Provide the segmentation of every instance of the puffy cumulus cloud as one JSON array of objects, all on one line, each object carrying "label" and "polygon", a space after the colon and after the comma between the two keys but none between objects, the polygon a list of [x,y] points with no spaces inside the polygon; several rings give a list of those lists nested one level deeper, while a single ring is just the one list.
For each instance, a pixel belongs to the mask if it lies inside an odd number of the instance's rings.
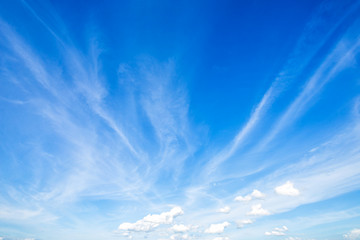
[{"label": "puffy cumulus cloud", "polygon": [[286,231],[289,229],[285,226],[280,227],[282,228],[276,228],[273,230],[269,232],[265,232],[265,235],[270,236],[284,236]]},{"label": "puffy cumulus cloud", "polygon": [[237,227],[240,228],[241,228],[248,224],[252,224],[254,221],[250,219],[243,219],[245,220],[237,221]]},{"label": "puffy cumulus cloud", "polygon": [[212,240],[229,240],[229,237],[217,237]]},{"label": "puffy cumulus cloud", "polygon": [[235,197],[235,199],[233,200],[238,201],[247,202],[252,200],[253,199],[261,199],[265,198],[265,194],[256,189],[254,189],[252,193],[245,196],[239,196]]},{"label": "puffy cumulus cloud", "polygon": [[160,214],[155,214],[151,215],[151,214],[148,215],[143,218],[144,221],[149,222],[160,224],[171,224],[173,221],[174,217],[176,217],[183,214],[184,213],[182,209],[179,207],[175,207],[168,212],[164,212]]},{"label": "puffy cumulus cloud", "polygon": [[224,208],[220,208],[217,212],[223,213],[227,214],[230,213],[231,209],[229,206],[225,206]]},{"label": "puffy cumulus cloud", "polygon": [[222,222],[224,223],[215,224],[211,224],[210,227],[205,230],[205,233],[212,233],[210,234],[219,233],[223,233],[226,226],[227,227],[231,224],[228,222]]},{"label": "puffy cumulus cloud", "polygon": [[186,232],[190,230],[190,227],[182,224],[176,224],[172,226],[171,229],[172,230],[175,232]]},{"label": "puffy cumulus cloud", "polygon": [[140,231],[145,232],[149,231],[158,226],[159,226],[159,224],[148,222],[147,222],[142,219],[134,223],[122,223],[118,228],[119,230],[134,231]]},{"label": "puffy cumulus cloud", "polygon": [[355,240],[360,239],[360,229],[356,228],[352,230],[349,233],[345,234],[344,233],[344,237],[343,235],[344,239]]},{"label": "puffy cumulus cloud", "polygon": [[259,199],[265,198],[265,194],[256,189],[255,188],[251,194],[251,197]]},{"label": "puffy cumulus cloud", "polygon": [[244,196],[239,196],[235,197],[234,201],[235,200],[236,201],[247,202],[251,200],[253,198],[249,195],[245,195],[247,196],[242,197]]},{"label": "puffy cumulus cloud", "polygon": [[299,190],[295,188],[293,183],[289,181],[286,182],[286,183],[282,185],[275,188],[275,192],[280,195],[293,196],[298,196],[300,194]]},{"label": "puffy cumulus cloud", "polygon": [[122,223],[118,228],[119,230],[134,231],[141,231],[146,232],[151,230],[157,227],[161,224],[169,224],[173,223],[174,218],[178,216],[183,214],[183,210],[179,207],[174,207],[168,212],[164,212],[160,214],[150,214],[146,216],[142,219],[134,223]]},{"label": "puffy cumulus cloud", "polygon": [[251,211],[247,213],[247,215],[260,216],[270,215],[270,212],[264,208],[263,209],[261,204],[256,204],[251,207]]}]

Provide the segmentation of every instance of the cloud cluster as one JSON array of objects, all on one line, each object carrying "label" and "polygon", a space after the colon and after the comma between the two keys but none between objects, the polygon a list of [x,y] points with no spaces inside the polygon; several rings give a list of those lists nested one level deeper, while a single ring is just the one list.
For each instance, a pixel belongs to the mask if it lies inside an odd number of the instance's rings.
[{"label": "cloud cluster", "polygon": [[265,232],[265,235],[270,236],[284,236],[286,231],[288,231],[288,228],[285,226],[280,227],[282,228],[276,228],[270,232]]},{"label": "cloud cluster", "polygon": [[286,183],[275,188],[275,192],[280,195],[291,196],[297,196],[301,193],[300,192],[299,190],[295,188],[293,183],[289,181],[286,182]]},{"label": "cloud cluster", "polygon": [[247,202],[252,200],[253,199],[263,199],[265,198],[265,194],[256,189],[254,189],[252,193],[245,196],[239,196],[235,197],[235,201]]},{"label": "cloud cluster", "polygon": [[173,223],[174,218],[178,216],[183,214],[183,210],[179,207],[174,207],[168,212],[164,212],[160,214],[150,214],[146,216],[142,219],[134,223],[122,223],[118,228],[119,230],[134,231],[146,232],[151,230],[157,227],[161,224],[169,224]]},{"label": "cloud cluster", "polygon": [[348,233],[343,235],[344,239],[355,240],[360,239],[360,228],[356,228],[352,230]]},{"label": "cloud cluster", "polygon": [[205,233],[215,234],[216,233],[223,233],[225,228],[229,226],[231,224],[228,222],[225,222],[217,224],[212,224],[208,227],[210,228],[205,229]]}]

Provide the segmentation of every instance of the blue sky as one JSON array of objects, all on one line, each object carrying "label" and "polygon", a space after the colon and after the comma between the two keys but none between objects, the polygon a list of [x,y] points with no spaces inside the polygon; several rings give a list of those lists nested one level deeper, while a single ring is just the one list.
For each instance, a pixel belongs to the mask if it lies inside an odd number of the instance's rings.
[{"label": "blue sky", "polygon": [[241,239],[321,240],[360,239],[360,1],[354,1],[172,1],[55,1],[0,1],[0,240],[121,239],[179,240],[184,239],[220,240]]}]

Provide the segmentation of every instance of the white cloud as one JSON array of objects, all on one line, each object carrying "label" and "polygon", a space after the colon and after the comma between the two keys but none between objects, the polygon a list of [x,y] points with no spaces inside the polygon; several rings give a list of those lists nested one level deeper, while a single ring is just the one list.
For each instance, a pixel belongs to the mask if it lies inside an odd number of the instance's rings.
[{"label": "white cloud", "polygon": [[256,189],[255,188],[251,194],[252,197],[255,198],[261,199],[265,197],[265,194],[264,194],[258,190]]},{"label": "white cloud", "polygon": [[360,229],[358,228],[356,228],[352,230],[349,233],[345,234],[344,235],[344,239],[354,240],[359,239],[360,239]]},{"label": "white cloud", "polygon": [[270,215],[270,212],[264,208],[263,209],[261,204],[256,204],[251,207],[251,211],[246,214],[248,215],[261,216]]},{"label": "white cloud", "polygon": [[142,219],[134,223],[122,223],[118,228],[119,230],[134,231],[145,231],[143,232],[149,231],[157,227],[161,224],[170,224],[172,223],[174,218],[178,216],[183,214],[183,210],[179,207],[174,207],[168,212],[164,212],[160,214],[154,214],[152,215],[150,214],[146,216]]},{"label": "white cloud", "polygon": [[289,229],[285,226],[280,227],[282,228],[276,228],[273,230],[269,232],[265,232],[265,235],[270,236],[284,236],[286,231]]},{"label": "white cloud", "polygon": [[254,189],[252,193],[247,195],[243,197],[244,196],[239,196],[235,197],[234,201],[238,201],[247,202],[252,200],[253,198],[258,199],[263,199],[265,196],[265,194],[256,189]]},{"label": "white cloud", "polygon": [[228,240],[231,238],[227,237],[217,237],[212,240]]},{"label": "white cloud", "polygon": [[147,222],[143,220],[140,220],[134,223],[122,223],[118,228],[119,230],[136,231],[142,231],[144,232],[149,231],[159,226],[160,225],[155,223],[149,222]]},{"label": "white cloud", "polygon": [[144,221],[149,222],[151,222],[161,224],[171,224],[173,221],[174,217],[181,215],[184,213],[182,209],[179,207],[173,207],[169,212],[165,212],[160,214],[154,214],[152,215],[150,214],[144,217]]},{"label": "white cloud", "polygon": [[293,183],[289,181],[286,182],[286,183],[282,185],[275,188],[275,192],[280,195],[293,196],[298,196],[300,194],[299,190],[295,188]]},{"label": "white cloud", "polygon": [[254,222],[253,220],[249,219],[244,219],[246,220],[242,220],[237,222],[237,226],[240,228],[244,227],[244,225],[251,224]]},{"label": "white cloud", "polygon": [[186,232],[190,230],[190,227],[182,224],[176,224],[172,226],[171,229],[172,230],[175,232]]},{"label": "white cloud", "polygon": [[247,202],[253,199],[252,198],[250,195],[246,195],[245,197],[241,196],[239,196],[235,197],[234,201],[238,201]]},{"label": "white cloud", "polygon": [[273,235],[274,236],[282,236],[286,234],[283,232],[276,231],[272,231],[270,232],[265,232],[265,235],[269,236]]},{"label": "white cloud", "polygon": [[210,227],[205,230],[205,233],[223,233],[226,226],[227,227],[231,224],[228,222],[222,222],[224,223],[215,224],[211,224]]},{"label": "white cloud", "polygon": [[231,209],[229,206],[225,206],[224,208],[220,208],[218,211],[218,212],[227,214],[230,213]]}]

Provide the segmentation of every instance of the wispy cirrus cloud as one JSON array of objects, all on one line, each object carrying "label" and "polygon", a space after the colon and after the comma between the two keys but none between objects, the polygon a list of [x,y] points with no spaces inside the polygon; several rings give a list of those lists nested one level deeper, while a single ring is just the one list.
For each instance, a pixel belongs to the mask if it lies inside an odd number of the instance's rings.
[{"label": "wispy cirrus cloud", "polygon": [[[351,36],[349,40],[347,35],[352,34],[356,26],[356,20],[353,16],[359,5],[358,3],[352,5],[341,18],[337,18],[329,30],[329,25],[324,25],[323,19],[329,14],[335,14],[338,8],[337,4],[331,4],[324,2],[310,21],[298,41],[296,47],[283,68],[262,97],[258,104],[256,104],[248,120],[232,140],[217,154],[216,154],[209,160],[204,169],[204,176],[214,173],[219,166],[233,156],[241,147],[245,140],[261,124],[262,118],[275,102],[278,97],[294,82],[303,77],[305,71],[309,71],[309,65],[313,65],[318,53],[323,51],[325,46],[333,43],[333,34],[339,29],[341,29],[345,26],[350,28],[347,33],[343,33],[342,40],[339,40],[336,47],[328,55],[326,59],[321,62],[319,67],[307,83],[304,89],[271,129],[271,130],[261,141],[257,143],[254,151],[260,151],[286,126],[296,119],[305,108],[309,106],[310,101],[322,88],[326,83],[345,67],[347,62],[356,54],[358,43],[353,42],[351,47],[347,41],[356,41]],[[327,32],[326,36],[314,41],[314,36],[323,31]],[[345,42],[347,46],[344,46]]]},{"label": "wispy cirrus cloud", "polygon": [[[31,73],[30,77],[25,77],[26,72],[13,72],[13,77],[19,79],[30,79],[20,83],[26,88],[30,87],[47,93],[42,96],[36,92],[26,95],[26,101],[30,102],[33,109],[50,124],[53,131],[64,141],[67,152],[66,161],[60,157],[52,165],[62,167],[64,171],[61,180],[57,182],[58,176],[49,174],[48,182],[41,186],[37,186],[32,194],[33,201],[47,201],[51,200],[55,203],[71,202],[84,195],[93,196],[124,197],[124,193],[132,198],[137,194],[141,194],[146,188],[146,184],[142,181],[145,177],[139,177],[137,170],[139,167],[138,163],[143,164],[147,157],[137,151],[120,126],[119,121],[115,119],[107,109],[106,104],[107,90],[103,83],[104,79],[100,72],[98,53],[94,53],[89,62],[70,46],[64,45],[64,50],[60,50],[70,68],[64,70],[68,75],[66,80],[53,66],[46,63],[33,51],[29,45],[6,24],[1,22],[1,30],[6,39],[12,54],[18,58],[21,62],[13,64],[20,64]],[[98,126],[102,122],[110,128],[112,132],[98,132]],[[172,94],[166,93],[170,89],[164,88],[162,94],[170,94],[165,101],[172,101]],[[119,155],[123,159],[130,159],[125,166],[123,161],[119,161]],[[147,162],[143,176],[147,174],[149,166]],[[166,150],[170,154],[172,150],[167,144]],[[163,126],[161,124],[157,126],[166,129],[171,125]],[[162,74],[158,72],[153,74],[151,81],[156,78],[155,74]],[[163,156],[163,162],[172,155]],[[110,148],[114,148],[109,156],[103,153],[109,153]],[[154,93],[144,93],[144,98]],[[135,191],[140,185],[142,191]],[[166,133],[160,136],[166,138]],[[105,156],[108,161],[102,161]],[[152,111],[149,104],[148,111]],[[161,106],[156,107],[161,111]],[[178,133],[184,134],[184,130]],[[178,129],[176,125],[172,128]],[[166,113],[160,116],[165,117]],[[120,145],[125,146],[119,149]],[[114,150],[116,145],[118,150]],[[185,114],[182,118],[186,118]]]},{"label": "wispy cirrus cloud", "polygon": [[[4,183],[0,200],[0,220],[41,223],[41,219],[60,224],[66,237],[76,236],[79,240],[85,236],[131,239],[141,234],[145,237],[161,239],[213,239],[215,234],[223,233],[229,226],[229,237],[218,236],[214,239],[239,239],[244,232],[255,229],[259,218],[269,218],[279,213],[289,212],[302,205],[324,200],[357,189],[359,185],[359,118],[358,100],[353,110],[353,121],[337,131],[334,136],[303,154],[303,158],[298,157],[302,150],[294,149],[298,155],[289,161],[290,157],[282,156],[276,169],[263,167],[261,163],[275,151],[270,144],[306,113],[320,95],[328,83],[344,70],[351,68],[359,53],[358,23],[348,18],[358,4],[350,7],[328,28],[320,41],[308,42],[310,38],[322,28],[320,20],[330,11],[335,12],[336,4],[325,9],[313,20],[300,38],[297,46],[282,70],[259,99],[243,125],[223,147],[219,147],[209,157],[207,149],[201,149],[201,143],[206,137],[198,133],[192,124],[190,109],[191,97],[177,72],[175,59],[160,61],[151,57],[140,58],[133,64],[120,64],[116,77],[105,71],[104,53],[96,32],[91,33],[88,49],[81,51],[65,36],[52,29],[28,3],[24,2],[26,6],[60,46],[53,50],[59,58],[58,62],[51,62],[44,53],[40,53],[23,37],[4,21],[0,21],[1,47],[5,49],[5,61],[1,61],[1,75],[20,93],[16,98],[0,97],[2,101],[22,107],[21,113],[33,120],[38,137],[29,140],[25,138],[21,144],[32,151],[22,152],[20,177],[26,186],[10,188],[11,182]],[[283,113],[269,114],[277,120],[271,129],[267,114],[274,106],[281,95],[296,83],[302,85],[305,77],[305,85]],[[230,166],[239,166],[239,162],[253,161],[263,172],[249,168],[238,168],[239,175],[230,174],[222,166],[232,160]],[[144,211],[155,211],[170,203],[183,203],[190,212],[183,215],[182,208],[174,208],[167,212],[145,215]],[[284,235],[285,227],[271,230],[268,235]],[[92,212],[95,223],[87,224],[87,212]],[[230,228],[234,223],[243,228],[237,233]],[[6,160],[15,165],[17,151],[5,149],[15,155],[14,160]],[[106,226],[119,226],[119,230],[113,233]],[[87,233],[75,234],[74,226]],[[340,25],[349,30],[337,32]],[[257,136],[259,129],[265,129],[261,136]],[[273,150],[267,156],[260,155],[269,150]],[[345,213],[343,219],[355,217]],[[258,231],[260,235],[272,227]],[[174,221],[180,216],[181,222]]]}]

